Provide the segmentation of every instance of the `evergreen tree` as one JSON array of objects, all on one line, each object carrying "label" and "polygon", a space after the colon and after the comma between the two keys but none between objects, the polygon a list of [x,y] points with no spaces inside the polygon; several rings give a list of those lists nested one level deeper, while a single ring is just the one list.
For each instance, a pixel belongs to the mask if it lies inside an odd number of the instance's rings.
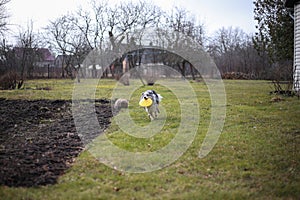
[{"label": "evergreen tree", "polygon": [[256,48],[261,55],[267,55],[269,60],[270,64],[294,59],[293,58],[294,34],[294,22],[291,16],[293,12],[284,6],[285,0],[254,0],[254,6],[255,4],[254,13],[254,17],[257,22],[257,26],[256,27],[258,31],[255,35],[253,39]]}]

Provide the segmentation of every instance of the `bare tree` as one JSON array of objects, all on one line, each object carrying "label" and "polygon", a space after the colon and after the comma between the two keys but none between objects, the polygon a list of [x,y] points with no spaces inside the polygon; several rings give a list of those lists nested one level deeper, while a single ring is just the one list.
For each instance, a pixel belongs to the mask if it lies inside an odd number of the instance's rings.
[{"label": "bare tree", "polygon": [[214,36],[210,41],[210,43],[208,48],[212,56],[214,57],[217,64],[222,73],[230,72],[235,71],[240,71],[241,65],[239,57],[241,57],[242,52],[244,49],[246,41],[247,43],[246,35],[241,29],[232,27],[226,28],[223,27],[217,31],[216,31]]},{"label": "bare tree", "polygon": [[9,18],[9,14],[7,12],[6,5],[12,0],[0,0],[0,33],[3,34],[3,32],[7,30],[6,27],[7,29],[7,19]]},{"label": "bare tree", "polygon": [[254,46],[253,40],[253,36],[246,34],[242,29],[230,27],[226,28],[224,27],[215,32],[214,36],[210,39],[209,44],[207,48],[212,57],[214,58],[217,65],[222,74],[234,72],[243,73],[250,78],[268,78],[268,70],[270,66],[266,57],[259,55]]},{"label": "bare tree", "polygon": [[[74,16],[70,21],[74,23],[74,25],[77,29],[79,35],[82,39],[82,41],[88,50],[103,51],[105,48],[105,34],[107,30],[107,2],[98,2],[94,0],[91,2],[92,6],[91,11],[87,10],[79,9]],[[96,57],[94,60],[90,60],[92,65],[92,77],[95,78],[98,76],[96,66]],[[87,67],[89,66],[84,66]]]},{"label": "bare tree", "polygon": [[[162,13],[158,7],[148,3],[145,1],[140,1],[136,3],[131,2],[127,3],[120,3],[115,7],[108,9],[108,24],[109,38],[111,46],[112,51],[117,55],[120,50],[121,45],[124,52],[124,48],[131,49],[139,48],[141,44],[141,40],[144,34],[146,29],[153,27],[157,27]],[[121,72],[123,73],[136,66],[136,64],[140,65],[141,57],[142,52],[132,52],[127,55],[118,55],[123,59],[115,59],[113,63],[113,72]],[[128,63],[128,67],[124,67],[121,60],[124,59],[125,57]],[[122,45],[123,42],[127,45]],[[124,68],[121,70],[117,68]],[[119,74],[118,77],[123,74]]]},{"label": "bare tree", "polygon": [[48,38],[46,38],[51,46],[54,47],[55,50],[62,55],[62,76],[64,79],[65,75],[65,71],[67,67],[71,65],[71,56],[68,56],[71,50],[71,46],[70,43],[72,35],[71,34],[72,28],[68,20],[68,16],[64,15],[65,16],[60,17],[55,20],[50,22],[46,29],[46,34]]},{"label": "bare tree", "polygon": [[9,63],[9,52],[11,52],[11,49],[7,43],[4,36],[4,33],[7,29],[6,28],[7,24],[7,20],[9,16],[7,13],[6,6],[10,1],[11,0],[0,0],[0,35],[2,35],[3,36],[3,40],[1,36],[0,47],[0,74],[4,74],[8,69],[7,70]]},{"label": "bare tree", "polygon": [[0,88],[3,89],[10,89],[21,88],[23,84],[23,79],[19,76],[18,71],[17,65],[13,48],[12,46],[7,44],[5,39],[2,40],[4,41],[0,41]]},{"label": "bare tree", "polygon": [[30,22],[25,29],[20,29],[19,34],[17,37],[17,45],[14,47],[7,45],[5,40],[1,43],[1,47],[0,52],[1,50],[0,63],[1,70],[3,76],[0,77],[0,87],[4,89],[10,89],[21,88],[24,82],[27,77],[33,77],[34,71],[34,64],[39,57],[37,49],[39,42],[37,35],[33,31],[33,22]]},{"label": "bare tree", "polygon": [[[120,40],[118,39],[125,34],[127,38],[127,43],[131,43],[130,42],[133,36],[139,44],[139,38],[142,33],[141,29],[142,30],[149,27],[155,27],[159,21],[162,13],[159,7],[153,5],[141,0],[136,3],[130,2],[126,3],[122,3],[115,7],[108,10],[108,24],[109,32],[113,35],[116,40]],[[135,30],[138,30],[137,35],[135,34]]]},{"label": "bare tree", "polygon": [[165,15],[166,21],[167,26],[172,30],[183,34],[191,38],[199,44],[202,45],[204,44],[205,36],[204,24],[197,22],[196,17],[184,8],[174,7],[171,11],[171,13]]},{"label": "bare tree", "polygon": [[37,60],[38,58],[37,49],[39,46],[39,42],[37,34],[34,33],[33,23],[31,20],[27,26],[27,28],[19,31],[19,34],[17,38],[17,44],[15,50],[15,54],[17,57],[17,61],[19,62],[18,66],[20,66],[20,75],[24,80],[26,76],[33,77],[34,68],[34,64]]},{"label": "bare tree", "polygon": [[[160,35],[165,39],[168,34],[176,31],[189,36],[195,40],[199,44],[203,44],[204,32],[203,24],[196,24],[194,18],[188,19],[193,15],[186,15],[187,11],[176,9],[176,15],[167,18],[163,18],[163,13],[159,7],[150,4],[145,1],[121,3],[113,7],[108,7],[106,2],[103,3],[92,0],[90,9],[86,10],[79,8],[75,14],[63,16],[51,22],[47,29],[48,35],[50,36],[49,40],[59,53],[64,55],[67,54],[80,58],[79,54],[84,52],[87,49],[98,51],[104,51],[105,53],[114,55],[112,73],[117,72],[125,73],[122,61],[126,59],[130,69],[140,64],[142,52],[137,53],[133,51],[130,55],[121,55],[120,53],[130,49],[139,48],[142,42],[142,39],[147,32],[148,28],[164,28],[169,30],[164,33],[160,31]],[[167,41],[160,41],[169,45],[181,45],[182,41],[179,36],[175,34],[173,38],[172,34]],[[182,60],[174,60],[174,65],[178,65],[178,68],[184,73],[185,65]],[[95,63],[89,60],[94,70],[93,77],[97,77],[95,59]],[[148,41],[153,45],[160,45],[156,36],[156,41],[152,41],[153,37]],[[121,59],[116,59],[117,56]],[[169,20],[169,23],[165,23]]]},{"label": "bare tree", "polygon": [[90,50],[89,44],[87,42],[86,36],[79,28],[77,24],[76,26],[77,19],[70,15],[65,15],[60,17],[50,23],[46,29],[48,34],[48,40],[51,45],[55,48],[57,52],[61,54],[63,59],[62,63],[62,77],[65,77],[66,74],[73,79],[75,75],[80,69],[81,63],[85,56]]},{"label": "bare tree", "polygon": [[84,10],[80,7],[70,20],[70,22],[74,23],[74,25],[77,29],[77,31],[81,33],[88,46],[92,49],[103,49],[104,47],[104,39],[105,33],[107,30],[107,19],[108,11],[107,13],[108,7],[107,2],[99,2],[95,0],[91,0],[91,6],[90,10]]}]

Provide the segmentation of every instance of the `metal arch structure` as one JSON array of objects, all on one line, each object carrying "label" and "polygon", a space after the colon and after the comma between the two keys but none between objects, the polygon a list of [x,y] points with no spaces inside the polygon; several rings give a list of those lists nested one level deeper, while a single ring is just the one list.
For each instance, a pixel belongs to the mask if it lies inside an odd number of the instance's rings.
[{"label": "metal arch structure", "polygon": [[198,75],[200,76],[199,72],[195,68],[188,60],[172,52],[158,48],[152,47],[143,47],[125,53],[113,61],[110,66],[110,70],[113,77],[118,79],[120,77],[125,73],[136,67],[139,67],[149,65],[163,65],[168,66],[174,69],[180,73],[184,77],[190,76],[194,81]]}]

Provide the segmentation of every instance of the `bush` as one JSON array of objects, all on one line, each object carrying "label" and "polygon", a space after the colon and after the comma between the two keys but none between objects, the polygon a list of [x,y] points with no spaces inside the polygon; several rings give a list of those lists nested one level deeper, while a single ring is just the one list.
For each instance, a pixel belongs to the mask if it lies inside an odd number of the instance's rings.
[{"label": "bush", "polygon": [[22,87],[23,83],[23,79],[15,72],[11,71],[12,72],[7,72],[7,73],[0,77],[0,89],[4,90],[19,89]]},{"label": "bush", "polygon": [[255,76],[253,75],[240,72],[227,72],[223,74],[222,77],[224,79],[235,79],[246,80],[250,80],[255,79]]}]

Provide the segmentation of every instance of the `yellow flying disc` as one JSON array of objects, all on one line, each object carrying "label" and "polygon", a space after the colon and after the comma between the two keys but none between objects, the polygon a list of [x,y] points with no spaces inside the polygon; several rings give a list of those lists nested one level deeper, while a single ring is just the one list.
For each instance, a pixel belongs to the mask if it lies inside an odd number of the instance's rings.
[{"label": "yellow flying disc", "polygon": [[148,98],[147,100],[145,99],[140,100],[139,105],[143,107],[147,107],[152,105],[152,99]]}]

